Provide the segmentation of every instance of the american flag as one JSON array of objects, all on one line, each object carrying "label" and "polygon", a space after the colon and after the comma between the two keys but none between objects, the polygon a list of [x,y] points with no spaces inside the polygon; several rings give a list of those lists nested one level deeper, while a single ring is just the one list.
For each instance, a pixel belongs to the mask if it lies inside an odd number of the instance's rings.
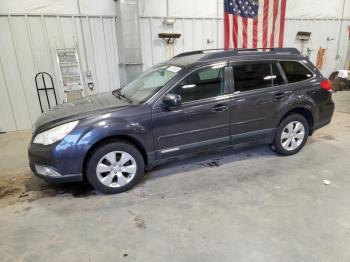
[{"label": "american flag", "polygon": [[224,42],[225,48],[258,48],[283,47],[284,27],[286,4],[286,0],[224,0]]}]

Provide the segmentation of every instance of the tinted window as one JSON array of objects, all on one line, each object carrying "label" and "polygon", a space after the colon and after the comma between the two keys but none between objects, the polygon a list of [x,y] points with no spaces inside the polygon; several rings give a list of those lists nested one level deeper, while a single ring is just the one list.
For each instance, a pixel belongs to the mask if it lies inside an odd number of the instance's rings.
[{"label": "tinted window", "polygon": [[187,77],[177,86],[173,89],[172,93],[181,95],[183,102],[193,101],[222,95],[224,94],[224,66],[219,67],[212,67],[201,69],[191,74]]},{"label": "tinted window", "polygon": [[281,61],[278,63],[280,63],[282,67],[285,72],[288,82],[292,83],[305,80],[311,77],[312,77],[312,73],[304,66],[299,62],[293,61]]},{"label": "tinted window", "polygon": [[279,85],[281,85],[285,83],[283,78],[280,72],[280,71],[276,65],[277,64],[271,64],[272,68],[272,81],[274,86]]},{"label": "tinted window", "polygon": [[248,91],[260,88],[271,87],[272,85],[272,80],[270,64],[265,63],[263,64],[253,64],[235,65],[233,66],[234,76],[234,85],[235,91],[242,91],[240,92]]}]

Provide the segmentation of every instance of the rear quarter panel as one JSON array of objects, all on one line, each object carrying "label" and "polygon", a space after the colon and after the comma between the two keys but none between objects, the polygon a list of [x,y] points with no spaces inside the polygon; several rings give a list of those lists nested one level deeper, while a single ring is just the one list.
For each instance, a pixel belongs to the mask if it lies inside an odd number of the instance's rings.
[{"label": "rear quarter panel", "polygon": [[295,83],[290,83],[285,85],[285,88],[293,91],[292,95],[286,99],[285,103],[281,104],[277,112],[279,112],[277,117],[276,128],[283,117],[289,112],[295,109],[299,108],[303,108],[308,110],[312,113],[313,121],[313,125],[314,129],[321,125],[330,121],[334,110],[334,104],[332,100],[332,94],[320,87],[320,83],[325,79],[322,75],[317,69],[310,61],[305,59],[303,63],[313,72],[314,76],[307,80]]}]

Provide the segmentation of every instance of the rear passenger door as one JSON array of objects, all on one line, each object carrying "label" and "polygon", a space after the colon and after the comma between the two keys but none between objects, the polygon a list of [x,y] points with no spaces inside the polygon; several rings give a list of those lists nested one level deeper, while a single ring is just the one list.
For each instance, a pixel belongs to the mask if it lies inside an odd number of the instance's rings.
[{"label": "rear passenger door", "polygon": [[233,72],[233,94],[230,107],[231,113],[230,133],[231,137],[231,143],[235,144],[253,141],[269,142],[272,138],[275,119],[280,103],[283,103],[290,94],[290,90],[284,90],[283,84],[286,82],[285,76],[281,74],[280,65],[275,61],[261,61],[257,62],[241,62],[232,64]]}]

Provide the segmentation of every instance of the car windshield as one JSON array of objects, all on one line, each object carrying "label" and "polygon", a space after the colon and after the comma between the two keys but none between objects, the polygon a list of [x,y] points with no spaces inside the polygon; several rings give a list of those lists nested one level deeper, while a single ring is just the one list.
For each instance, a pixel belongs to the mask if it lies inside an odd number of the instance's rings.
[{"label": "car windshield", "polygon": [[122,88],[118,90],[114,90],[113,93],[116,96],[120,96],[125,98],[133,102],[140,103],[145,102],[155,94],[166,84],[173,78],[177,75],[177,74],[182,68],[177,66],[161,65],[152,68],[144,72],[135,79]]}]

